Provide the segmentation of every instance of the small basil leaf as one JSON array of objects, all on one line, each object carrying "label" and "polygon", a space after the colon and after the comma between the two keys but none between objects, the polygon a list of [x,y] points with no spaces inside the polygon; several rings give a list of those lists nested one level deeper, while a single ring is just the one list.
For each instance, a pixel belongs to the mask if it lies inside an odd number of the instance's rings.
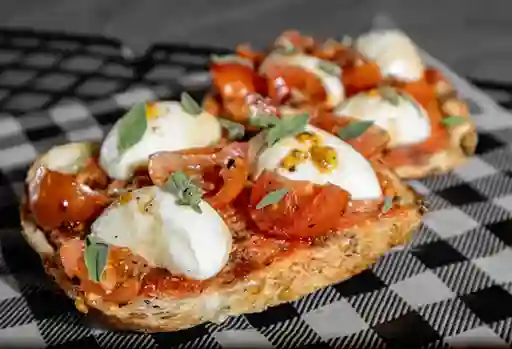
[{"label": "small basil leaf", "polygon": [[336,77],[340,76],[341,72],[341,67],[334,63],[329,61],[324,60],[320,60],[318,63],[317,67],[324,72],[329,75],[336,76]]},{"label": "small basil leaf", "polygon": [[339,130],[339,138],[340,138],[345,141],[356,138],[360,136],[370,128],[374,123],[374,121],[356,121],[358,122],[353,122]]},{"label": "small basil leaf", "polygon": [[85,264],[87,268],[89,278],[96,282],[101,282],[101,276],[106,265],[108,256],[109,248],[107,244],[100,242],[95,238],[87,235],[85,242],[84,257]]},{"label": "small basil leaf", "polygon": [[191,178],[187,176],[184,172],[180,171],[175,171],[170,175],[168,179],[164,185],[164,190],[165,190],[173,194],[177,197],[177,204],[182,205],[189,206],[195,211],[199,213],[203,213],[199,205],[202,199],[203,194],[203,190],[193,182]]},{"label": "small basil leaf", "polygon": [[139,103],[132,107],[119,121],[118,132],[117,149],[119,153],[122,153],[140,141],[144,134],[147,128],[146,107],[146,103]]},{"label": "small basil leaf", "polygon": [[282,138],[294,136],[299,133],[303,131],[307,125],[309,121],[309,116],[306,112],[302,114],[296,116],[288,115],[283,116],[279,123],[270,128],[267,132],[267,145],[271,146],[278,142]]},{"label": "small basil leaf", "polygon": [[267,206],[277,203],[284,198],[284,197],[288,192],[287,188],[282,188],[269,193],[256,205],[256,209],[261,209]]},{"label": "small basil leaf", "polygon": [[265,128],[276,125],[280,122],[279,118],[275,115],[261,111],[259,111],[249,116],[249,124],[260,128]]},{"label": "small basil leaf", "polygon": [[197,115],[202,114],[203,110],[200,106],[187,92],[183,92],[181,95],[181,106],[183,110],[187,113],[191,115]]},{"label": "small basil leaf", "polygon": [[388,213],[391,209],[393,205],[394,197],[390,196],[386,196],[384,199],[383,207],[381,212],[384,214]]},{"label": "small basil leaf", "polygon": [[228,131],[228,136],[230,140],[238,140],[244,137],[245,133],[245,129],[243,125],[229,120],[223,119],[219,119],[219,123]]},{"label": "small basil leaf", "polygon": [[447,126],[453,126],[461,124],[465,122],[465,118],[460,116],[449,116],[449,117],[442,119],[442,123]]}]

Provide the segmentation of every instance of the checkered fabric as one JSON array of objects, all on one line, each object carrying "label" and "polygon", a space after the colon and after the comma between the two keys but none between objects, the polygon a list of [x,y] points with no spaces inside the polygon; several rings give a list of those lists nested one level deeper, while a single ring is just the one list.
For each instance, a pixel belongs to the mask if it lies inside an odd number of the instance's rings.
[{"label": "checkered fabric", "polygon": [[20,234],[17,200],[28,165],[40,153],[59,143],[89,139],[99,140],[126,108],[136,102],[160,98],[171,98],[184,89],[200,92],[208,83],[208,75],[204,72],[207,55],[213,50],[161,45],[154,46],[144,57],[131,58],[128,51],[112,40],[47,33],[4,31],[0,32],[0,214],[2,220],[0,238],[0,346],[36,348],[195,348],[280,348],[447,347],[467,344],[506,345],[512,342],[512,143],[512,116],[484,94],[447,70],[443,65],[427,55],[426,60],[444,71],[468,102],[480,136],[477,155],[466,165],[451,173],[411,183],[426,196],[432,211],[427,215],[421,228],[407,246],[394,250],[379,260],[373,267],[346,281],[326,288],[292,303],[279,306],[262,313],[230,318],[220,325],[208,324],[175,333],[141,334],[114,332],[98,327],[76,311],[71,301],[59,293],[43,273],[38,256],[25,243]]}]

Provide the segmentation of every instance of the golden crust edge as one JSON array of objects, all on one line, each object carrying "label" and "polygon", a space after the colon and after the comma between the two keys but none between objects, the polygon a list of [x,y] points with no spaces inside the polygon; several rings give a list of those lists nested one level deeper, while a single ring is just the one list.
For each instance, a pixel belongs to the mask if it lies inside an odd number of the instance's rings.
[{"label": "golden crust edge", "polygon": [[83,304],[79,309],[88,308],[90,314],[117,329],[150,332],[175,331],[195,326],[207,322],[219,322],[227,317],[263,311],[269,307],[296,300],[313,292],[349,278],[364,270],[393,247],[405,243],[420,224],[421,217],[424,212],[420,196],[390,172],[399,194],[407,203],[407,208],[402,215],[389,218],[382,218],[362,227],[351,228],[329,240],[326,244],[299,251],[251,274],[249,278],[239,280],[228,286],[217,289],[208,289],[200,295],[184,299],[160,298],[145,299],[141,296],[125,306],[119,306],[86,299],[67,276],[59,265],[54,263],[57,253],[49,243],[45,235],[36,225],[32,218],[27,215],[25,195],[20,208],[22,234],[32,248],[40,255],[46,271],[69,298]]}]

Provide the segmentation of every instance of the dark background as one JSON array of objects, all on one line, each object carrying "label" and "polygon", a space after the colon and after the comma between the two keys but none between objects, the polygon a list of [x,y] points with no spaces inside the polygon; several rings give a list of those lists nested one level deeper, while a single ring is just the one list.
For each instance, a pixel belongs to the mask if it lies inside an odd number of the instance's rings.
[{"label": "dark background", "polygon": [[498,81],[512,81],[512,1],[506,0],[314,0],[146,0],[0,0],[0,26],[20,26],[40,29],[63,30],[81,33],[102,34],[119,38],[138,53],[153,42],[161,41],[232,46],[239,42],[248,40],[260,44],[266,43],[285,28],[297,28],[312,34],[325,36],[356,32],[368,27],[376,14],[385,12],[389,16],[426,50],[447,63],[457,72],[462,75]]}]

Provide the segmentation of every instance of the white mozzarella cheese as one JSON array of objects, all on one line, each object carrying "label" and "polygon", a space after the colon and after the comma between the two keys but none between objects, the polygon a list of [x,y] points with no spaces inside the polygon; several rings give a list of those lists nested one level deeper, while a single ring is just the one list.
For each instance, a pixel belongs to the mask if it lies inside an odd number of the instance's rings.
[{"label": "white mozzarella cheese", "polygon": [[425,110],[416,102],[411,98],[404,94],[399,94],[397,106],[381,96],[380,94],[363,92],[352,97],[347,100],[335,110],[335,115],[341,115],[363,120],[373,120],[376,125],[386,130],[390,136],[390,140],[389,147],[408,145],[419,143],[429,138],[431,134],[431,127],[430,120]]},{"label": "white mozzarella cheese", "polygon": [[109,244],[129,248],[132,252],[145,258],[151,266],[165,268],[177,275],[183,275],[193,279],[201,280],[213,277],[224,267],[228,260],[232,244],[231,232],[219,214],[207,203],[203,201],[199,205],[203,213],[198,213],[188,206],[177,205],[175,196],[155,186],[150,186],[133,191],[128,198],[121,197],[121,201],[113,204],[108,208],[96,219],[91,228],[92,235]]},{"label": "white mozzarella cheese", "polygon": [[376,62],[379,67],[383,76],[393,78],[404,81],[414,81],[422,78],[425,68],[423,62],[415,45],[405,34],[397,30],[376,30],[362,35],[355,41],[355,48],[364,56],[369,59]]},{"label": "white mozzarella cheese", "polygon": [[[335,149],[338,163],[338,166],[328,173],[320,172],[313,162],[309,159],[299,164],[293,173],[279,166],[283,159],[289,154],[292,149],[296,149],[304,151],[308,151],[308,146],[300,142],[294,137],[289,137],[281,139],[278,143],[269,148],[264,149],[259,155],[252,175],[256,178],[264,170],[274,171],[283,176],[293,180],[306,180],[318,184],[325,184],[330,183],[339,186],[351,194],[352,199],[356,200],[371,199],[379,199],[382,195],[382,190],[376,174],[368,160],[366,159],[351,146],[337,137],[313,126],[308,125],[305,130],[319,136],[323,145],[328,146]],[[259,142],[264,140],[262,137],[257,137],[250,141]],[[259,147],[260,145],[253,144],[252,146]]]},{"label": "white mozzarella cheese", "polygon": [[100,153],[100,164],[110,177],[118,179],[129,179],[137,167],[146,165],[151,154],[161,151],[174,151],[191,148],[207,146],[217,143],[221,137],[221,127],[217,118],[204,111],[199,115],[191,115],[182,110],[180,103],[176,102],[156,102],[157,114],[148,118],[146,130],[139,142],[120,154],[118,150],[119,120],[113,127],[103,142]]},{"label": "white mozzarella cheese", "polygon": [[337,105],[344,100],[345,96],[344,86],[342,84],[340,76],[335,76],[328,73],[319,68],[321,66],[322,60],[316,57],[302,54],[285,55],[278,53],[272,53],[263,62],[259,70],[260,74],[264,75],[269,64],[277,63],[280,64],[285,64],[302,68],[311,73],[317,76],[317,77],[321,82],[327,94],[327,104],[332,107]]}]

